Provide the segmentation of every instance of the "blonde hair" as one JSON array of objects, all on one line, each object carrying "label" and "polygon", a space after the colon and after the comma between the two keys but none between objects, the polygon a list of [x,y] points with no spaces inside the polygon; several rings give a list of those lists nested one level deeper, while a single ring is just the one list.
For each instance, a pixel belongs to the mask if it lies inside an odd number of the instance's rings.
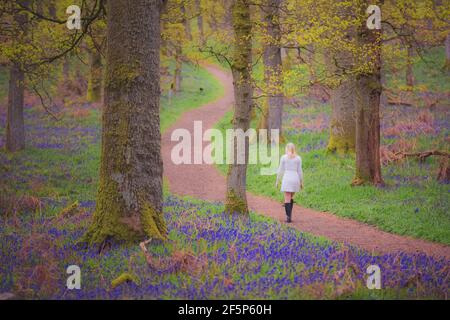
[{"label": "blonde hair", "polygon": [[285,151],[286,155],[290,158],[294,158],[296,156],[296,152],[295,145],[292,143],[288,143],[285,148]]}]

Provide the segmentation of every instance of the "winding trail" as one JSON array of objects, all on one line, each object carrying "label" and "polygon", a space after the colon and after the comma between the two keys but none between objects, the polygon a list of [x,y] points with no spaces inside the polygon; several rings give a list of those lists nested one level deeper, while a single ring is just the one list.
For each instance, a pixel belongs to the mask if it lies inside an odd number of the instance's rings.
[{"label": "winding trail", "polygon": [[[178,128],[184,128],[190,131],[193,138],[193,125],[195,120],[201,120],[203,124],[203,130],[213,127],[232,106],[234,99],[231,75],[214,66],[204,67],[224,85],[224,96],[213,102],[196,109],[185,112],[178,121],[165,131],[162,137],[162,151],[164,166],[164,175],[169,183],[169,188],[172,193],[182,196],[190,196],[209,201],[219,201],[223,202],[225,197],[226,183],[225,177],[212,165],[203,164],[181,165],[175,165],[171,160],[171,149],[178,143],[171,141],[171,132]],[[380,230],[375,227],[350,219],[339,217],[329,213],[316,211],[295,205],[293,212],[293,221],[290,225],[302,231],[328,238],[332,240],[357,246],[374,253],[392,253],[401,251],[412,253],[420,252],[437,257],[444,257],[450,260],[450,247],[445,245],[405,236],[391,234]],[[247,198],[251,210],[270,217],[284,223],[285,219],[284,209],[279,202],[266,197],[255,195],[248,191]]]}]

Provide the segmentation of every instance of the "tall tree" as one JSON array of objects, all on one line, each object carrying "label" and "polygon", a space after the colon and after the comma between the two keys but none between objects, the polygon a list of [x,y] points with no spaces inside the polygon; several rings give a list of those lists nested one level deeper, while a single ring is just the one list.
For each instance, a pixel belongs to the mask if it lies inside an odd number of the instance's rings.
[{"label": "tall tree", "polygon": [[160,59],[160,11],[164,2],[160,0],[115,0],[107,2],[107,44],[104,104],[102,123],[103,127],[99,184],[96,207],[92,223],[84,237],[84,241],[103,244],[112,241],[121,241],[130,242],[146,238],[159,239],[166,239],[166,229],[162,213],[162,169],[159,109],[160,83],[159,73]]},{"label": "tall tree", "polygon": [[382,91],[381,80],[381,30],[377,29],[368,29],[366,25],[365,12],[369,4],[368,1],[362,1],[358,8],[361,19],[361,23],[357,35],[357,42],[361,48],[364,48],[365,54],[360,57],[364,60],[364,69],[360,71],[356,77],[355,99],[356,107],[356,170],[353,184],[358,185],[367,183],[377,185],[384,184],[381,173],[380,154],[380,116],[379,112],[380,102],[380,96]]},{"label": "tall tree", "polygon": [[407,46],[407,50],[406,69],[406,85],[409,87],[413,87],[414,85],[414,77],[413,66],[414,54],[414,50],[412,44],[408,44]]},{"label": "tall tree", "polygon": [[24,117],[23,113],[24,101],[24,72],[18,63],[14,63],[10,68],[9,75],[8,104],[7,112],[6,135],[6,150],[13,152],[21,150],[25,148],[25,140]]},{"label": "tall tree", "polygon": [[[327,149],[332,152],[343,153],[354,152],[355,148],[355,134],[356,130],[355,117],[354,91],[355,85],[354,76],[348,74],[353,67],[356,60],[352,51],[347,44],[355,39],[355,28],[354,24],[350,23],[347,25],[339,25],[341,35],[334,39],[333,44],[339,41],[339,46],[334,45],[326,50],[325,58],[328,71],[332,77],[337,78],[337,84],[333,86],[330,92],[330,103],[332,108],[330,126],[330,134]],[[340,7],[336,8],[336,15],[340,21],[352,21],[352,6],[350,6],[343,1],[339,1]]]},{"label": "tall tree", "polygon": [[205,41],[204,30],[203,18],[204,12],[202,9],[201,0],[195,0],[195,2],[197,13],[197,24],[199,35],[199,41],[201,45],[204,45]]},{"label": "tall tree", "polygon": [[[25,133],[23,109],[24,107],[24,95],[25,87],[24,83],[25,79],[24,64],[20,59],[12,59],[9,74],[8,103],[7,112],[6,135],[6,150],[12,152],[19,151],[25,148]],[[22,12],[16,12],[14,15],[15,27],[13,32],[15,33],[14,40],[15,44],[20,46],[20,42],[25,38],[26,38],[28,18],[26,13]],[[19,5],[27,6],[30,2],[23,0],[18,2]]]},{"label": "tall tree", "polygon": [[444,66],[444,70],[448,72],[450,72],[450,32],[449,32],[446,37],[445,40],[445,54],[446,58]]},{"label": "tall tree", "polygon": [[97,102],[101,101],[102,95],[102,81],[103,77],[102,73],[103,69],[102,58],[101,54],[96,48],[92,48],[94,49],[89,50],[89,64],[90,68],[88,84],[87,95],[87,100],[90,102]]},{"label": "tall tree", "polygon": [[[249,129],[251,117],[253,90],[251,80],[252,56],[252,25],[250,11],[250,6],[248,0],[234,0],[232,4],[232,20],[234,35],[233,61],[231,66],[233,79],[235,104],[234,109],[233,126],[235,132],[245,132]],[[233,162],[229,167],[227,177],[226,211],[231,212],[248,213],[248,208],[246,196],[246,180],[249,146],[248,135],[245,138],[245,159],[244,163],[239,163],[238,146],[239,141],[235,137]]]},{"label": "tall tree", "polygon": [[189,18],[187,13],[186,8],[183,2],[180,5],[181,15],[182,13],[182,19],[185,31],[185,34],[188,41],[191,41],[192,39],[192,35],[190,23],[190,18]]},{"label": "tall tree", "polygon": [[106,40],[105,36],[106,32],[106,25],[104,17],[101,17],[91,24],[91,30],[89,34],[89,38],[85,40],[89,58],[89,73],[87,93],[87,100],[91,102],[100,102],[102,99],[103,77],[103,58]]},{"label": "tall tree", "polygon": [[174,56],[175,62],[175,67],[173,77],[173,90],[175,94],[179,93],[181,91],[182,75],[182,67],[183,63],[182,58],[182,46],[178,44],[175,44]]},{"label": "tall tree", "polygon": [[346,72],[351,69],[354,62],[352,54],[344,49],[337,48],[337,50],[326,54],[327,67],[329,72],[338,79],[338,84],[330,90],[330,103],[332,108],[330,126],[330,134],[327,149],[332,152],[342,153],[355,152],[355,132],[356,132],[354,95],[355,81],[354,76],[347,76]]},{"label": "tall tree", "polygon": [[280,136],[282,128],[283,94],[282,63],[280,43],[281,39],[280,20],[280,10],[281,0],[266,0],[265,6],[262,7],[264,11],[264,21],[266,25],[267,35],[265,38],[265,46],[263,55],[264,69],[264,74],[268,97],[267,102],[267,119],[268,141],[272,141],[271,130],[279,130]]}]

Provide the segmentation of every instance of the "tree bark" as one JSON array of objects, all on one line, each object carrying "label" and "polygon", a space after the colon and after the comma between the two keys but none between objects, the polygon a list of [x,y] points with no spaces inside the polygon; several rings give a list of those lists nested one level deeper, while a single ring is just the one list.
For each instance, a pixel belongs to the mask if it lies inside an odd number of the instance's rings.
[{"label": "tree bark", "polygon": [[315,83],[316,81],[316,75],[314,67],[315,52],[315,48],[313,44],[308,44],[307,47],[307,63],[309,67],[309,79],[311,83]]},{"label": "tree bark", "polygon": [[[7,151],[13,152],[23,150],[25,147],[25,138],[24,117],[23,113],[24,105],[24,95],[25,87],[24,83],[25,77],[23,65],[25,61],[11,61],[9,73],[8,101],[6,131],[6,142],[5,147]],[[24,29],[18,30],[13,41],[26,36],[27,32],[25,27],[28,21],[27,15],[23,13],[14,14],[14,20]],[[19,1],[19,3],[25,6],[29,6],[29,1],[23,0]]]},{"label": "tree bark", "polygon": [[283,94],[282,66],[281,49],[279,44],[281,35],[279,20],[279,7],[281,3],[281,0],[267,0],[265,9],[266,13],[264,19],[267,26],[267,33],[268,39],[265,45],[263,57],[265,82],[267,87],[267,93],[269,96],[267,100],[267,117],[268,141],[272,143],[271,130],[279,130],[279,136],[281,136],[282,126],[282,119],[283,103],[284,99]]},{"label": "tree bark", "polygon": [[414,85],[414,79],[413,66],[413,62],[414,50],[411,44],[407,44],[407,56],[406,75],[406,85],[409,87],[413,87]]},{"label": "tree bark", "polygon": [[332,110],[330,125],[330,135],[327,149],[331,152],[336,152],[341,154],[355,151],[355,134],[356,130],[355,115],[354,90],[356,85],[353,77],[347,77],[343,76],[344,69],[351,68],[353,61],[350,53],[340,51],[333,53],[326,54],[328,69],[334,75],[342,75],[342,79],[339,85],[331,90],[330,95],[331,95],[330,102]]},{"label": "tree bark", "polygon": [[[235,102],[233,123],[234,131],[241,130],[245,132],[249,129],[251,117],[253,91],[251,81],[252,47],[252,39],[251,35],[252,27],[250,17],[250,4],[245,0],[234,0],[232,7],[232,20],[234,33],[235,45],[234,45],[232,70]],[[236,213],[248,214],[248,207],[246,195],[246,178],[249,148],[249,143],[247,135],[245,141],[245,160],[243,164],[238,163],[237,142],[235,138],[233,163],[229,165],[227,177],[227,189],[225,209],[228,213],[238,212]]]},{"label": "tree bark", "polygon": [[198,15],[197,16],[197,23],[199,35],[199,40],[201,45],[204,45],[205,41],[204,35],[203,18],[203,11],[201,5],[201,0],[195,0],[196,7]]},{"label": "tree bark", "polygon": [[90,71],[88,84],[87,97],[88,102],[100,102],[102,98],[102,77],[103,79],[102,70],[103,70],[102,65],[102,57],[100,53],[95,48],[90,51]]},{"label": "tree bark", "polygon": [[[367,184],[382,185],[383,183],[381,172],[380,153],[380,117],[379,113],[380,97],[382,91],[381,80],[381,34],[380,30],[369,30],[365,25],[365,20],[357,34],[359,44],[362,46],[371,46],[371,55],[367,55],[367,59],[370,59],[367,72],[359,74],[356,79],[356,151],[356,170],[355,177],[352,184],[355,185]],[[368,4],[363,2],[361,10],[365,10]]]},{"label": "tree bark", "polygon": [[24,117],[23,113],[24,103],[24,73],[21,69],[18,64],[14,63],[10,68],[9,75],[8,101],[6,131],[6,150],[12,152],[19,151],[25,148],[25,140]]},{"label": "tree bark", "polygon": [[69,82],[70,78],[70,54],[68,54],[64,56],[62,64],[62,68],[63,80],[66,85]]},{"label": "tree bark", "polygon": [[111,241],[116,241],[130,243],[148,238],[166,240],[166,229],[162,212],[162,169],[159,109],[160,85],[159,69],[160,61],[160,12],[162,0],[115,0],[107,2],[107,44],[104,107],[102,121],[103,126],[100,171],[96,208],[92,222],[83,240],[90,244],[100,243],[102,248]]},{"label": "tree bark", "polygon": [[446,37],[445,44],[445,48],[446,58],[444,68],[445,71],[450,72],[450,32],[449,32]]},{"label": "tree bark", "polygon": [[188,19],[187,18],[186,8],[183,3],[181,6],[181,11],[185,33],[187,40],[191,41],[192,40],[192,36],[190,24],[190,20]]},{"label": "tree bark", "polygon": [[175,54],[175,67],[173,81],[173,89],[175,94],[181,91],[182,73],[182,47],[177,44],[176,43]]}]

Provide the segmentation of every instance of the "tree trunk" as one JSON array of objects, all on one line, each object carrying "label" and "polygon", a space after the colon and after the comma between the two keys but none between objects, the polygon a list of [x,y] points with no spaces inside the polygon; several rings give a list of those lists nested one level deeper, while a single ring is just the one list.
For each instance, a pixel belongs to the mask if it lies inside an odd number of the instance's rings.
[{"label": "tree trunk", "polygon": [[88,102],[100,102],[102,98],[102,76],[103,78],[102,72],[103,68],[102,67],[102,57],[100,53],[94,48],[90,53],[90,72],[88,84],[87,97]]},{"label": "tree trunk", "polygon": [[69,80],[70,76],[70,54],[69,54],[65,56],[64,55],[62,68],[63,80],[66,85],[70,79]]},{"label": "tree trunk", "polygon": [[345,153],[350,153],[355,151],[355,136],[356,132],[355,115],[355,107],[353,98],[355,86],[355,82],[351,79],[347,79],[342,82],[338,88],[332,90],[330,102],[332,107],[332,113],[330,125],[330,136],[327,148],[330,152]]},{"label": "tree trunk", "polygon": [[407,44],[407,56],[406,75],[406,85],[409,87],[413,87],[414,85],[413,63],[414,50],[411,44]]},{"label": "tree trunk", "polygon": [[446,58],[444,68],[445,71],[450,72],[450,32],[449,32],[446,37],[445,44],[445,48]]},{"label": "tree trunk", "polygon": [[88,244],[101,243],[101,248],[112,240],[129,243],[147,238],[165,240],[166,230],[162,212],[162,169],[159,109],[160,83],[159,71],[160,59],[160,18],[161,0],[115,0],[107,2],[107,45],[104,107],[102,121],[103,128],[100,172],[96,208],[92,222],[84,238]]},{"label": "tree trunk", "polygon": [[173,82],[173,89],[175,94],[181,91],[182,73],[182,48],[177,43],[175,51],[175,66]]},{"label": "tree trunk", "polygon": [[283,98],[283,90],[281,49],[279,45],[281,34],[279,22],[279,7],[282,0],[267,0],[266,13],[264,19],[267,26],[268,43],[265,44],[264,53],[263,57],[265,82],[267,87],[267,93],[269,96],[267,100],[268,115],[267,119],[268,141],[272,142],[271,131],[272,129],[279,130],[279,136],[281,136],[282,124]]},{"label": "tree trunk", "polygon": [[[365,73],[359,74],[356,79],[356,88],[355,92],[356,106],[356,171],[353,185],[359,185],[367,183],[377,185],[383,185],[381,173],[380,154],[380,117],[379,113],[380,97],[382,89],[381,82],[381,34],[380,30],[370,30],[366,28],[364,20],[363,25],[360,29],[357,35],[360,46],[371,46],[371,54],[366,57],[370,60],[369,70]],[[363,4],[362,10],[366,9],[367,5]]]},{"label": "tree trunk", "polygon": [[223,19],[222,27],[226,30],[231,30],[233,27],[233,9],[232,9],[234,1],[225,0],[224,2],[225,12]]},{"label": "tree trunk", "polygon": [[[246,0],[234,0],[232,8],[232,19],[234,32],[235,44],[233,54],[233,62],[232,69],[235,103],[233,123],[235,133],[239,129],[245,132],[249,129],[251,116],[253,90],[251,82],[252,47],[250,11],[250,6]],[[245,141],[245,160],[243,164],[238,162],[237,143],[235,138],[233,163],[229,165],[227,177],[227,189],[225,211],[231,213],[235,212],[244,214],[248,214],[248,208],[246,196],[246,177],[249,148],[249,143],[247,135]]]},{"label": "tree trunk", "polygon": [[9,77],[8,102],[6,130],[6,150],[13,152],[21,150],[25,148],[25,141],[24,118],[23,114],[24,100],[24,73],[17,64],[13,64],[10,68]]},{"label": "tree trunk", "polygon": [[330,93],[331,97],[330,102],[332,110],[330,125],[330,135],[327,149],[331,152],[336,152],[342,154],[355,151],[355,132],[356,132],[354,95],[355,82],[353,77],[344,77],[343,74],[347,68],[351,68],[353,61],[350,53],[339,51],[338,52],[326,54],[327,65],[330,73],[337,76],[341,75],[341,81],[338,87],[332,89]]},{"label": "tree trunk", "polygon": [[203,11],[201,5],[201,0],[195,0],[197,12],[198,13],[197,18],[197,23],[199,35],[199,40],[201,45],[204,45],[205,43],[204,33],[203,20]]},{"label": "tree trunk", "polygon": [[[24,108],[24,93],[25,89],[24,82],[25,77],[24,73],[23,62],[21,63],[17,61],[12,61],[9,72],[8,104],[7,111],[6,134],[6,142],[5,147],[7,151],[13,152],[21,150],[25,148],[25,134],[23,108]],[[14,19],[21,27],[26,26],[28,18],[26,14],[22,13],[14,14]],[[15,39],[23,38],[26,35],[27,31],[25,28],[17,30],[14,41],[19,41]],[[29,5],[29,1],[22,0],[18,3],[27,7]]]},{"label": "tree trunk", "polygon": [[309,67],[309,79],[311,83],[315,83],[316,81],[316,75],[314,67],[315,52],[315,48],[313,44],[308,44],[307,47],[307,63]]},{"label": "tree trunk", "polygon": [[192,40],[192,36],[190,24],[190,20],[188,18],[187,20],[187,15],[185,6],[182,3],[181,7],[181,11],[185,33],[187,40],[190,41]]}]

